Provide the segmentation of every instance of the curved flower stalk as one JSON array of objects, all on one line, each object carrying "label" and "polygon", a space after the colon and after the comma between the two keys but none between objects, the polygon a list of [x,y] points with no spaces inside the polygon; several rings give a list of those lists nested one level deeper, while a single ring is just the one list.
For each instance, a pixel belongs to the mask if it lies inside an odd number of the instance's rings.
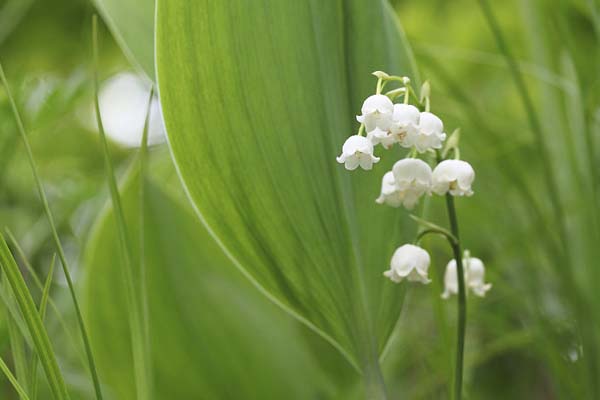
[{"label": "curved flower stalk", "polygon": [[[447,239],[454,257],[447,265],[444,278],[445,289],[441,296],[446,299],[455,294],[458,298],[458,315],[455,374],[453,391],[455,400],[462,399],[463,358],[466,326],[466,292],[468,288],[475,296],[484,297],[493,285],[485,282],[485,267],[480,259],[470,257],[468,251],[463,255],[454,201],[454,197],[468,197],[474,194],[472,187],[475,177],[475,171],[469,163],[460,159],[459,142],[459,130],[455,131],[447,142],[442,119],[430,111],[430,85],[426,81],[421,90],[418,98],[407,77],[392,76],[379,70],[373,73],[378,79],[375,94],[368,97],[364,102],[357,120],[361,124],[356,135],[349,137],[343,145],[342,153],[336,160],[352,171],[359,166],[369,171],[380,159],[373,154],[377,144],[387,150],[397,144],[401,147],[410,149],[404,158],[396,162],[391,171],[385,172],[382,178],[380,195],[375,201],[379,204],[411,210],[417,205],[421,197],[433,195],[444,196],[449,220],[449,230],[417,217],[413,218],[426,228],[418,234],[414,244],[403,244],[396,249],[391,259],[390,268],[382,274],[396,284],[405,281],[427,284],[431,281],[428,276],[430,257],[426,250],[418,245],[421,239],[429,233],[440,234]],[[391,82],[401,86],[383,94],[383,89]],[[399,103],[393,102],[401,96],[403,101]],[[416,104],[410,104],[412,96]]]}]

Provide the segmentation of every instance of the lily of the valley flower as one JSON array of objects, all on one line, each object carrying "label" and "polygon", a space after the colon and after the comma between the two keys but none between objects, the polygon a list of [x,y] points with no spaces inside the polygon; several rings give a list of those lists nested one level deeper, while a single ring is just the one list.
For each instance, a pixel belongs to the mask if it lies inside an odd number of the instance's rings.
[{"label": "lily of the valley flower", "polygon": [[382,196],[380,196],[381,202],[385,202],[392,197],[391,203],[399,203],[408,209],[412,209],[422,195],[429,194],[432,182],[432,172],[430,166],[422,160],[418,159],[406,158],[395,163],[392,170],[396,190],[390,193],[382,184]]},{"label": "lily of the valley flower", "polygon": [[390,136],[403,147],[408,148],[413,147],[417,135],[420,116],[419,110],[415,106],[406,104],[394,104],[393,121],[390,130]]},{"label": "lily of the valley flower", "polygon": [[409,148],[413,146],[416,137],[420,114],[418,109],[414,106],[406,104],[394,104],[392,116],[390,124],[379,124],[382,125],[389,125],[387,130],[377,127],[371,131],[366,126],[368,133],[367,137],[372,141],[373,145],[381,144],[386,149],[397,143],[404,147]]},{"label": "lily of the valley flower", "polygon": [[[485,272],[485,268],[483,263],[480,259],[472,257],[466,257],[462,259],[463,263],[466,287],[472,291],[476,295],[480,297],[484,297],[487,291],[491,290],[492,284],[484,283]],[[447,299],[452,295],[458,294],[458,281],[456,260],[452,259],[447,265],[444,277],[444,291],[442,294],[442,298]]]},{"label": "lily of the valley flower", "polygon": [[347,170],[355,170],[360,165],[363,169],[368,170],[372,169],[373,163],[379,162],[380,158],[373,155],[373,145],[370,140],[365,137],[357,135],[349,137],[345,142],[342,148],[342,154],[337,159],[338,162],[344,164]]},{"label": "lily of the valley flower", "polygon": [[449,192],[452,196],[471,196],[473,193],[471,186],[475,178],[475,172],[469,163],[459,160],[445,160],[438,164],[433,171],[433,182],[432,191],[439,195],[443,195]]},{"label": "lily of the valley flower", "polygon": [[439,117],[429,112],[422,112],[420,114],[418,127],[416,135],[412,144],[421,153],[425,152],[431,149],[440,149],[442,146],[442,142],[446,139],[446,135],[443,131],[443,123]]},{"label": "lily of the valley flower", "polygon": [[384,131],[377,127],[373,131],[368,132],[367,137],[371,142],[374,146],[380,144],[386,149],[393,145],[397,140],[395,136],[390,135],[388,131]]},{"label": "lily of the valley flower", "polygon": [[430,263],[430,256],[425,250],[420,247],[410,244],[405,244],[395,251],[391,260],[390,270],[384,272],[384,275],[394,282],[398,283],[405,279],[409,281],[420,282],[426,284],[430,282],[428,275],[428,270]]},{"label": "lily of the valley flower", "polygon": [[477,258],[471,257],[464,260],[467,272],[467,286],[472,290],[474,294],[480,297],[484,297],[487,291],[491,289],[492,284],[488,283],[485,283],[485,268],[483,262]]},{"label": "lily of the valley flower", "polygon": [[377,94],[369,97],[365,100],[361,109],[362,115],[357,116],[357,120],[365,125],[366,131],[370,132],[377,128],[381,129],[383,131],[388,131],[391,126],[394,106],[391,100],[386,95]]},{"label": "lily of the valley flower", "polygon": [[396,185],[396,181],[393,172],[389,170],[383,177],[382,182],[381,195],[375,200],[379,204],[386,204],[393,207],[399,207],[403,202],[403,197]]}]

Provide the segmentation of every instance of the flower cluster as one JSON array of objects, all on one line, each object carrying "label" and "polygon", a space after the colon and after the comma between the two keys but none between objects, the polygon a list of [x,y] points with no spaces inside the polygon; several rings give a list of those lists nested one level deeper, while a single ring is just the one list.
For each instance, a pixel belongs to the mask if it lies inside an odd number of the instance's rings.
[{"label": "flower cluster", "polygon": [[[360,168],[370,170],[381,159],[373,154],[377,145],[389,150],[397,143],[399,147],[410,149],[405,157],[394,164],[391,170],[383,175],[380,194],[375,202],[395,207],[402,206],[409,210],[414,208],[422,196],[435,194],[442,196],[473,196],[472,186],[476,174],[470,164],[459,159],[459,134],[458,129],[447,139],[442,120],[430,111],[429,86],[427,82],[422,86],[416,105],[410,104],[410,97],[418,98],[407,77],[391,76],[379,70],[373,73],[378,79],[376,93],[366,98],[356,119],[361,124],[357,134],[349,137],[342,146],[342,153],[336,160],[350,170]],[[394,252],[389,269],[383,274],[395,283],[405,280],[429,284],[428,272],[430,257],[426,250],[414,244],[404,244]],[[484,265],[479,259],[466,256],[464,260],[466,286],[479,296],[483,296],[492,286],[484,283]],[[458,291],[458,280],[456,260],[448,262],[445,277],[445,290],[442,296],[446,298]],[[383,94],[384,86],[395,81],[402,86]],[[428,230],[446,235],[450,241],[456,240],[450,233],[440,228]],[[404,101],[395,103],[402,95]],[[434,167],[429,166],[435,160]],[[427,223],[429,227],[435,224]]]}]

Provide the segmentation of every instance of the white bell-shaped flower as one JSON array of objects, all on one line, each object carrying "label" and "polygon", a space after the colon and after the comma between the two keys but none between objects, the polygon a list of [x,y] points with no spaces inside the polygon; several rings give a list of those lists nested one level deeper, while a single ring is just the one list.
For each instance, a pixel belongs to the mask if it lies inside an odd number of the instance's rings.
[{"label": "white bell-shaped flower", "polygon": [[452,295],[458,294],[458,284],[457,267],[456,260],[452,259],[447,264],[444,276],[444,291],[441,296],[444,299],[448,299]]},{"label": "white bell-shaped flower", "polygon": [[368,97],[363,104],[361,110],[362,115],[357,116],[357,120],[365,125],[366,131],[370,132],[376,128],[378,128],[384,131],[388,131],[391,126],[394,106],[391,100],[385,95],[378,94]]},{"label": "white bell-shaped flower", "polygon": [[406,158],[395,163],[392,170],[395,183],[395,191],[386,196],[387,198],[396,197],[392,202],[399,202],[408,209],[412,209],[422,195],[430,193],[432,182],[432,172],[430,166],[420,159]]},{"label": "white bell-shaped flower", "polygon": [[442,143],[446,138],[446,133],[443,132],[444,128],[441,119],[435,115],[429,112],[420,113],[418,128],[412,144],[420,153],[424,152],[430,149],[438,149],[442,147]]},{"label": "white bell-shaped flower", "polygon": [[467,273],[467,285],[472,291],[476,295],[480,297],[484,297],[487,291],[491,290],[492,284],[488,283],[485,283],[485,268],[483,263],[480,259],[473,257],[463,259],[463,264],[465,265]]},{"label": "white bell-shaped flower", "polygon": [[395,136],[390,135],[388,131],[381,130],[381,129],[377,127],[368,133],[367,137],[372,143],[374,146],[380,144],[386,149],[393,145],[397,140]]},{"label": "white bell-shaped flower", "polygon": [[389,171],[383,176],[382,180],[381,195],[375,200],[379,204],[386,204],[393,207],[399,207],[403,201],[403,197],[401,193],[396,185],[396,181],[393,172]]},{"label": "white bell-shaped flower", "polygon": [[439,195],[444,195],[449,192],[452,196],[471,196],[473,193],[471,186],[475,178],[475,173],[471,165],[465,161],[457,160],[444,160],[435,167],[433,171],[433,182],[432,191]]},{"label": "white bell-shaped flower", "polygon": [[368,170],[372,169],[373,163],[379,162],[380,158],[373,156],[373,146],[370,140],[365,137],[357,135],[349,137],[345,142],[342,149],[342,154],[337,159],[338,162],[344,164],[347,170],[355,170],[360,165],[363,169]]},{"label": "white bell-shaped flower", "polygon": [[415,106],[406,104],[394,104],[393,121],[391,126],[389,135],[393,140],[395,142],[399,143],[402,147],[409,148],[414,145],[417,135],[420,116],[420,112]]},{"label": "white bell-shaped flower", "polygon": [[428,270],[430,263],[430,256],[425,250],[420,247],[410,244],[405,244],[395,251],[391,260],[390,270],[384,272],[384,275],[394,282],[398,283],[405,279],[426,284],[430,282],[428,275]]},{"label": "white bell-shaped flower", "polygon": [[[485,269],[483,262],[479,259],[474,257],[466,257],[462,259],[464,271],[466,288],[472,291],[476,295],[480,297],[484,297],[487,291],[491,290],[492,284],[484,283]],[[458,292],[458,283],[457,266],[456,261],[453,259],[447,263],[444,279],[444,291],[441,296],[442,298],[447,299],[452,295],[456,295]]]}]

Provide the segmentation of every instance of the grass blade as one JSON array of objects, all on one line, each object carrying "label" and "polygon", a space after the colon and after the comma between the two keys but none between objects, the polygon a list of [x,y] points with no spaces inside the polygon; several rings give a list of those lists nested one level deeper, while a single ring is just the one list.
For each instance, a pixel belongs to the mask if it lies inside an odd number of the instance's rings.
[{"label": "grass blade", "polygon": [[147,271],[145,254],[145,232],[146,192],[147,167],[148,147],[148,136],[151,110],[154,94],[154,86],[152,86],[150,92],[147,105],[146,117],[144,125],[139,157],[140,172],[139,179],[139,230],[140,234],[139,247],[139,267],[140,295],[144,332],[146,361],[150,366],[152,362],[151,355],[150,326],[149,307],[147,283]]},{"label": "grass blade", "polygon": [[150,366],[147,359],[146,342],[144,338],[144,325],[134,280],[131,248],[118,188],[100,112],[99,99],[98,56],[98,18],[94,14],[93,21],[93,39],[94,69],[94,95],[96,116],[104,153],[105,164],[109,188],[115,213],[122,259],[124,265],[122,269],[126,286],[133,357],[134,372],[136,383],[137,399],[149,399],[151,394],[150,385]]},{"label": "grass blade", "polygon": [[18,381],[14,375],[13,375],[8,367],[2,358],[0,358],[0,368],[12,385],[13,387],[19,395],[19,397],[23,400],[29,400],[29,398],[27,394],[20,384],[19,385]]},{"label": "grass blade", "polygon": [[49,385],[54,399],[60,400],[69,399],[69,396],[48,336],[40,316],[34,302],[16,263],[1,232],[0,234],[0,266],[5,274],[12,289],[17,302],[27,325],[44,370],[48,379]]},{"label": "grass blade", "polygon": [[[23,387],[27,392],[27,377],[29,376],[27,373],[27,363],[23,338],[17,325],[16,324],[14,319],[9,315],[7,315],[7,325],[9,337],[9,341],[17,379],[21,382]],[[23,396],[20,396],[21,400],[25,400]]]},{"label": "grass blade", "polygon": [[516,86],[526,112],[529,124],[537,144],[543,167],[543,175],[553,209],[556,221],[561,237],[561,243],[566,243],[567,235],[565,225],[564,212],[559,197],[556,183],[553,178],[552,171],[552,164],[550,160],[549,151],[546,144],[542,127],[532,99],[527,88],[522,72],[507,43],[504,37],[500,27],[494,15],[488,0],[479,0],[480,7],[491,30],[497,43],[498,48],[506,60],[508,67]]},{"label": "grass blade", "polygon": [[[5,228],[6,235],[16,254],[21,260],[28,273],[29,273],[36,287],[43,293],[45,285],[41,281],[37,273],[28,260],[23,249],[12,232],[9,228]],[[48,303],[59,323],[63,331],[68,336],[70,344],[71,342],[76,352],[81,359],[82,365],[87,365],[86,356],[81,351],[79,347],[75,345],[77,341],[67,324],[60,310],[52,298],[48,298]]]},{"label": "grass blade", "polygon": [[[56,256],[55,254],[52,260],[48,274],[44,286],[42,296],[40,303],[39,311],[40,317],[43,323],[45,318],[51,285],[53,278]],[[31,398],[35,400],[37,398],[38,382],[38,377],[37,373],[38,367],[38,358],[36,354],[33,354],[31,364]]]},{"label": "grass blade", "polygon": [[54,220],[38,171],[31,147],[28,140],[24,125],[11,92],[1,63],[0,64],[0,79],[5,88],[7,96],[17,124],[18,131],[21,136],[32,172],[37,190],[43,205],[44,211],[51,229],[52,235],[69,289],[83,341],[93,382],[97,400],[102,400],[100,385],[87,332],[84,323],[79,304],[76,297],[64,250],[60,241]]}]

